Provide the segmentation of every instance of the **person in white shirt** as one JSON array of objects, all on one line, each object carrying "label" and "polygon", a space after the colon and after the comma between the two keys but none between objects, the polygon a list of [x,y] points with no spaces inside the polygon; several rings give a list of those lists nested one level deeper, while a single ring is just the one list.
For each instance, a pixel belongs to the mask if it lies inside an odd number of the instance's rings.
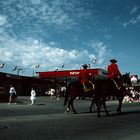
[{"label": "person in white shirt", "polygon": [[35,102],[36,96],[36,93],[34,89],[32,87],[31,92],[31,97],[30,95],[31,104],[32,106]]},{"label": "person in white shirt", "polygon": [[7,104],[11,104],[12,100],[13,98],[16,105],[16,97],[17,97],[15,88],[11,85],[10,84],[9,97],[9,103]]}]

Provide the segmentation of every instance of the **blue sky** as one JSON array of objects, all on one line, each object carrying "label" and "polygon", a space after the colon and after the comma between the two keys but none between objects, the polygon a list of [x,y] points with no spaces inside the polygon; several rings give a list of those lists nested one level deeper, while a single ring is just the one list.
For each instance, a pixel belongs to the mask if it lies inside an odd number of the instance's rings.
[{"label": "blue sky", "polygon": [[[72,69],[79,69],[81,65],[86,63],[91,65],[92,68],[105,68],[110,63],[109,61],[112,57],[118,60],[119,68],[122,74],[128,72],[131,74],[136,74],[140,77],[140,38],[140,0],[8,0],[10,1],[0,0],[0,49],[1,55],[0,60],[0,64],[5,63],[4,67],[0,69],[1,72],[17,73],[17,71],[12,71],[16,66],[25,70],[20,72],[21,75],[32,75],[34,71],[48,71],[57,69],[61,70],[64,63],[63,70]],[[35,69],[35,65],[40,65],[39,69]],[[96,64],[92,64],[94,59],[97,60]]]}]

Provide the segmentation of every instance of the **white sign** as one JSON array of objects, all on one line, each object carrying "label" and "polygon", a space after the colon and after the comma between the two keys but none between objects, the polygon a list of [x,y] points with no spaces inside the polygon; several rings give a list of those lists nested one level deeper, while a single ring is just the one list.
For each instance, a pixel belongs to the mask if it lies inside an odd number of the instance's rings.
[{"label": "white sign", "polygon": [[69,73],[71,74],[69,75],[76,75],[80,74],[80,72],[74,71]]},{"label": "white sign", "polygon": [[137,80],[136,76],[133,75],[131,78],[131,82],[137,82]]}]

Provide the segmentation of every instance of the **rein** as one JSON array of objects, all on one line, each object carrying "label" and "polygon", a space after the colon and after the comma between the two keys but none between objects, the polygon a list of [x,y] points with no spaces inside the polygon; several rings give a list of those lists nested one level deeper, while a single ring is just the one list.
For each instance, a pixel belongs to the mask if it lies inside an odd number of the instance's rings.
[{"label": "rein", "polygon": [[114,79],[113,81],[117,89],[120,90],[121,88],[122,87],[118,85]]},{"label": "rein", "polygon": [[124,80],[121,80],[122,84],[122,86],[119,86],[115,80],[113,80],[114,83],[117,89],[120,90],[123,85],[125,87],[129,86],[128,85],[128,84],[123,81]]}]

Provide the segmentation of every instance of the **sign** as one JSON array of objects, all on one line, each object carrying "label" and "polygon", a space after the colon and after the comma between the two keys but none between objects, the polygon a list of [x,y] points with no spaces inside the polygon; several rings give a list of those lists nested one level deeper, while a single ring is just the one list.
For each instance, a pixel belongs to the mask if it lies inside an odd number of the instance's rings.
[{"label": "sign", "polygon": [[138,79],[138,76],[136,75],[131,75],[131,82],[132,82],[136,83]]},{"label": "sign", "polygon": [[81,73],[78,71],[74,71],[69,73],[71,74],[69,75],[79,75]]},{"label": "sign", "polygon": [[[83,70],[64,70],[62,71],[54,71],[40,72],[36,72],[39,76],[41,78],[56,77],[66,77],[77,76],[77,77],[81,74],[79,73]],[[98,74],[99,69],[90,69],[90,72],[91,76],[99,75]]]}]

